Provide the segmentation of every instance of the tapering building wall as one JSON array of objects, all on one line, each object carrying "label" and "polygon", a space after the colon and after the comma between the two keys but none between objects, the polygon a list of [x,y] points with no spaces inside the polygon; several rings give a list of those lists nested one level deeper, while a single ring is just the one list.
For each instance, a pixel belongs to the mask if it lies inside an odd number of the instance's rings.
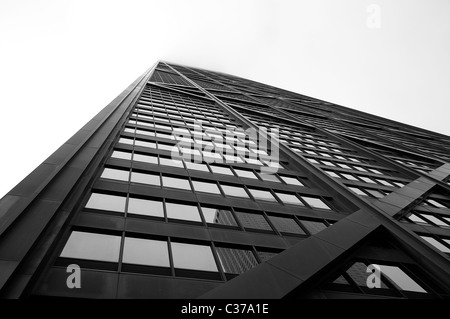
[{"label": "tapering building wall", "polygon": [[[406,125],[309,97],[233,76],[159,61],[0,201],[0,295],[6,298],[52,297],[105,298],[449,298],[450,292],[450,137]],[[80,266],[79,288],[68,285],[68,265]]]}]

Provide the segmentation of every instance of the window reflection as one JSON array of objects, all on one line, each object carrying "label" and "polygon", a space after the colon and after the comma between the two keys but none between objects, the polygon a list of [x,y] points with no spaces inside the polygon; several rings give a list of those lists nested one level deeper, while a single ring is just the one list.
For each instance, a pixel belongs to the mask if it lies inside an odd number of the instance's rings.
[{"label": "window reflection", "polygon": [[125,212],[125,204],[126,198],[121,196],[110,195],[97,193],[92,193],[88,202],[85,207],[94,209],[107,210],[119,212]]},{"label": "window reflection", "polygon": [[221,185],[222,188],[224,192],[227,196],[232,196],[248,198],[248,195],[244,188],[240,187],[225,185]]},{"label": "window reflection", "polygon": [[281,232],[297,234],[305,234],[305,233],[301,227],[296,223],[294,219],[290,218],[281,217],[275,216],[269,216],[270,221],[271,221],[275,228]]},{"label": "window reflection", "polygon": [[217,184],[210,183],[198,181],[193,181],[193,186],[196,192],[204,192],[209,193],[216,194],[220,195],[221,194]]},{"label": "window reflection", "polygon": [[223,209],[219,208],[214,208],[206,207],[202,206],[202,211],[206,222],[210,224],[224,225],[233,226],[237,226],[237,224],[230,210]]},{"label": "window reflection", "polygon": [[128,207],[128,213],[150,216],[159,217],[164,218],[163,203],[160,201],[148,200],[148,199],[129,198]]},{"label": "window reflection", "polygon": [[381,274],[385,276],[393,282],[399,289],[407,291],[412,291],[417,292],[426,293],[426,291],[400,268],[395,266],[381,265],[373,265],[377,267],[381,270]]},{"label": "window reflection", "polygon": [[218,270],[213,256],[212,251],[210,246],[189,244],[184,243],[172,242],[171,244],[174,266],[175,268],[188,269],[198,270],[205,271],[212,271],[217,272]]},{"label": "window reflection", "polygon": [[234,168],[234,170],[240,178],[241,177],[248,178],[257,179],[256,175],[251,171],[239,169]]},{"label": "window reflection", "polygon": [[274,256],[278,255],[278,253],[265,251],[259,250],[257,250],[257,254],[261,261],[263,262],[268,260],[274,257]]},{"label": "window reflection", "polygon": [[171,166],[175,167],[184,168],[183,165],[182,161],[178,160],[175,160],[170,158],[160,157],[160,164],[162,165]]},{"label": "window reflection", "polygon": [[276,193],[283,203],[288,204],[304,206],[304,205],[299,198],[292,194],[278,193]]},{"label": "window reflection", "polygon": [[312,207],[315,208],[330,209],[321,199],[317,198],[303,196],[302,198]]},{"label": "window reflection", "polygon": [[91,233],[85,232],[73,231],[70,236],[60,256],[60,257],[90,260],[112,262],[118,262],[120,247],[121,237],[119,236],[108,235]]},{"label": "window reflection", "polygon": [[256,266],[258,263],[252,251],[248,250],[231,248],[217,247],[216,249],[219,259],[221,265],[225,273],[235,274],[239,274],[243,273],[252,268]]},{"label": "window reflection", "polygon": [[127,237],[126,236],[124,245],[123,260],[124,263],[152,266],[170,267],[168,249],[168,245],[166,241],[162,241]]},{"label": "window reflection", "polygon": [[122,159],[131,160],[131,153],[119,151],[114,151],[111,156],[111,157],[116,158]]},{"label": "window reflection", "polygon": [[159,175],[146,174],[135,172],[133,171],[131,174],[131,182],[141,183],[146,184],[158,186],[160,186],[160,179]]},{"label": "window reflection", "polygon": [[268,201],[277,202],[277,201],[269,191],[254,189],[249,188],[250,193],[252,194],[255,200],[263,200]]},{"label": "window reflection", "polygon": [[158,164],[158,159],[156,156],[148,155],[144,155],[135,153],[133,156],[133,161],[137,161],[147,163],[154,164]]},{"label": "window reflection", "polygon": [[197,206],[180,204],[172,203],[166,203],[167,217],[169,218],[185,220],[200,222],[201,222],[201,220]]},{"label": "window reflection", "polygon": [[422,238],[439,250],[445,253],[450,253],[450,248],[446,246],[434,238],[433,237],[425,236],[419,236]]},{"label": "window reflection", "polygon": [[186,179],[175,178],[166,176],[162,176],[162,179],[164,187],[168,187],[182,189],[188,190],[192,189],[190,187],[189,181]]},{"label": "window reflection", "polygon": [[214,165],[210,165],[210,167],[213,173],[228,175],[233,175],[232,171],[227,167],[216,166]]},{"label": "window reflection", "polygon": [[313,234],[317,233],[328,227],[324,224],[325,223],[320,222],[305,220],[301,220],[301,222],[310,233]]},{"label": "window reflection", "polygon": [[128,181],[129,175],[129,171],[115,169],[109,168],[105,168],[102,173],[101,178],[119,180],[124,181]]},{"label": "window reflection", "polygon": [[202,171],[209,172],[209,171],[206,165],[204,164],[197,163],[193,163],[188,161],[185,161],[185,162],[187,169],[197,170]]},{"label": "window reflection", "polygon": [[239,220],[244,228],[263,230],[268,230],[272,231],[272,229],[263,216],[259,214],[250,213],[244,212],[240,212],[236,211],[236,214]]},{"label": "window reflection", "polygon": [[304,186],[297,178],[293,177],[284,176],[280,176],[281,178],[286,184],[300,186]]},{"label": "window reflection", "polygon": [[143,141],[139,140],[135,140],[135,146],[138,146],[150,148],[156,148],[156,143],[152,142]]}]

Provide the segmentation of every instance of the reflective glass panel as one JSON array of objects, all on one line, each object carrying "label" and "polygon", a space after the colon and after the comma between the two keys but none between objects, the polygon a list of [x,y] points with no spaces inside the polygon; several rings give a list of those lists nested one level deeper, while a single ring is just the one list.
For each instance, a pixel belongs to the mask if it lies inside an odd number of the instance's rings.
[{"label": "reflective glass panel", "polygon": [[200,222],[201,222],[201,220],[197,206],[180,204],[174,203],[170,203],[166,202],[166,206],[167,216],[169,218],[185,220]]},{"label": "reflective glass panel", "polygon": [[128,213],[151,216],[164,218],[163,203],[160,201],[149,200],[147,199],[129,198],[128,207]]},{"label": "reflective glass panel", "polygon": [[300,186],[304,186],[298,179],[294,177],[282,176],[280,175],[281,178],[286,184]]},{"label": "reflective glass panel", "polygon": [[160,165],[171,166],[175,167],[184,168],[183,163],[182,161],[169,158],[161,157],[159,158],[160,162]]},{"label": "reflective glass panel", "polygon": [[256,175],[251,171],[239,169],[234,168],[234,170],[239,177],[249,178],[256,179],[257,179]]},{"label": "reflective glass panel", "polygon": [[116,158],[122,159],[131,160],[131,153],[127,152],[119,151],[113,151],[111,157]]},{"label": "reflective glass panel", "polygon": [[227,196],[234,196],[239,197],[248,198],[248,195],[244,188],[240,187],[224,185],[221,185],[222,188],[224,192]]},{"label": "reflective glass panel", "polygon": [[133,171],[131,174],[131,182],[141,183],[146,184],[160,186],[160,175],[146,174],[135,172]]},{"label": "reflective glass panel", "polygon": [[129,171],[127,170],[122,170],[107,168],[105,168],[102,173],[101,178],[118,180],[127,181],[128,181],[129,175]]},{"label": "reflective glass panel", "polygon": [[330,209],[321,199],[317,198],[302,196],[302,197],[311,207],[316,208],[326,209]]},{"label": "reflective glass panel", "polygon": [[243,227],[251,229],[270,230],[272,230],[271,226],[269,225],[263,215],[244,212],[240,212],[236,211],[236,214]]},{"label": "reflective glass panel", "polygon": [[231,248],[217,247],[216,249],[219,259],[221,265],[225,273],[237,274],[241,274],[254,267],[258,264],[258,263],[252,251],[248,250]]},{"label": "reflective glass panel", "polygon": [[426,236],[419,236],[422,238],[432,245],[433,246],[439,250],[445,253],[450,253],[450,248],[449,248],[443,244],[432,237]]},{"label": "reflective glass panel", "polygon": [[311,234],[314,234],[319,232],[326,228],[328,227],[324,224],[325,223],[312,221],[306,220],[301,220],[301,222]]},{"label": "reflective glass panel", "polygon": [[292,194],[278,193],[276,193],[283,203],[288,204],[304,206],[304,205],[300,200],[299,198]]},{"label": "reflective glass panel", "polygon": [[60,256],[60,257],[82,259],[111,262],[118,262],[120,248],[121,238],[120,236],[108,235],[84,232],[73,231],[70,236]]},{"label": "reflective glass panel", "polygon": [[210,167],[213,173],[228,175],[233,175],[232,171],[227,167],[216,166],[214,165],[210,165]]},{"label": "reflective glass panel", "polygon": [[107,210],[119,212],[125,212],[125,204],[126,198],[121,196],[110,195],[97,193],[92,193],[88,202],[85,207],[95,209]]},{"label": "reflective glass panel", "polygon": [[202,209],[203,215],[207,223],[212,224],[224,225],[233,226],[237,226],[237,224],[230,210],[223,209],[219,208],[214,208],[202,206]]},{"label": "reflective glass panel", "polygon": [[158,159],[156,156],[148,155],[144,155],[135,153],[133,156],[133,160],[136,161],[148,163],[153,164],[158,164]]},{"label": "reflective glass panel", "polygon": [[170,267],[168,249],[168,245],[166,241],[153,240],[127,237],[125,239],[123,254],[123,263],[127,263],[134,264],[150,266]]},{"label": "reflective glass panel", "polygon": [[171,244],[174,266],[175,268],[190,269],[205,271],[212,271],[217,272],[218,270],[210,246],[189,244],[184,243],[172,242]]},{"label": "reflective glass panel", "polygon": [[277,201],[269,191],[254,189],[249,188],[250,193],[252,194],[255,200],[263,200],[268,201],[277,202]]},{"label": "reflective glass panel", "polygon": [[156,148],[156,143],[152,142],[143,141],[139,140],[135,140],[135,146],[138,146],[150,148]]},{"label": "reflective glass panel", "polygon": [[166,176],[162,176],[163,183],[164,187],[168,187],[182,189],[188,190],[192,189],[190,187],[189,181],[186,179],[175,178]]},{"label": "reflective glass panel", "polygon": [[264,174],[260,173],[259,175],[263,181],[273,182],[277,182],[279,183],[280,181],[278,177],[274,174]]},{"label": "reflective glass panel", "polygon": [[381,265],[373,265],[379,267],[381,271],[381,275],[383,275],[390,279],[394,284],[402,290],[426,293],[426,291],[400,268],[395,266]]},{"label": "reflective glass panel", "polygon": [[187,161],[185,161],[185,162],[187,169],[197,170],[201,171],[210,172],[205,164],[198,163],[194,163]]},{"label": "reflective glass panel", "polygon": [[209,193],[216,194],[220,195],[221,194],[217,184],[213,183],[204,182],[198,181],[192,181],[195,191],[200,192],[204,192]]},{"label": "reflective glass panel", "polygon": [[301,234],[305,234],[305,233],[301,227],[296,223],[294,219],[290,218],[281,217],[275,216],[269,216],[269,218],[272,223],[278,231],[288,233]]}]

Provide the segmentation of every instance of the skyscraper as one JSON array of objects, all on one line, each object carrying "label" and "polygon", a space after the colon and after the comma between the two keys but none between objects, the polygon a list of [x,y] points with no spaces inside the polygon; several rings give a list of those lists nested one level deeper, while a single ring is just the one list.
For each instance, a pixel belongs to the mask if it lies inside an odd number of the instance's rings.
[{"label": "skyscraper", "polygon": [[163,62],[159,62],[138,79],[4,197],[0,200],[0,296],[4,298],[66,297],[88,298],[447,298],[450,294],[450,137],[231,75]]}]

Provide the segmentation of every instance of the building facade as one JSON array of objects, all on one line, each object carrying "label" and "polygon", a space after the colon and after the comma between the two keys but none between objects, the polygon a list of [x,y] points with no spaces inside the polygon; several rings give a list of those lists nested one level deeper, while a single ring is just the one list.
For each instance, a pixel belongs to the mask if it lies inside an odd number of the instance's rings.
[{"label": "building facade", "polygon": [[0,201],[0,297],[5,298],[35,298],[56,297],[89,298],[449,298],[450,291],[450,137],[361,112],[320,100],[230,75],[158,61]]}]

